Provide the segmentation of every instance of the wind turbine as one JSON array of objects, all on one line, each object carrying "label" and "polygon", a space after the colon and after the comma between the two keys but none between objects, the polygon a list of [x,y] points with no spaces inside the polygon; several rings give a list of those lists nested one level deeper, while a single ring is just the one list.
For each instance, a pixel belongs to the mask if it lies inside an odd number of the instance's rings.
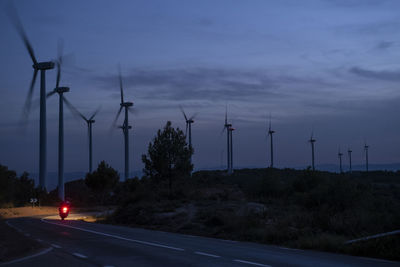
[{"label": "wind turbine", "polygon": [[227,173],[230,174],[231,174],[231,147],[230,136],[231,136],[229,128],[230,129],[232,125],[233,124],[228,123],[227,110],[227,106],[226,108],[225,117],[225,121],[224,126],[222,132],[223,133],[226,129],[227,135]]},{"label": "wind turbine", "polygon": [[77,115],[83,119],[87,124],[88,128],[88,132],[89,152],[89,173],[93,172],[92,171],[92,126],[95,122],[94,118],[100,109],[100,107],[88,118],[86,117],[75,108],[68,100],[64,98],[64,100],[67,105],[73,113]]},{"label": "wind turbine", "polygon": [[128,120],[128,111],[132,111],[129,109],[133,106],[133,102],[126,102],[124,101],[123,90],[123,86],[122,82],[121,71],[119,67],[119,77],[120,89],[121,99],[120,108],[117,114],[113,124],[115,126],[117,120],[123,108],[125,112],[125,116],[123,125],[118,127],[119,128],[123,130],[125,147],[125,182],[128,178],[129,174],[129,131],[132,127],[129,125]]},{"label": "wind turbine", "polygon": [[70,91],[70,87],[60,87],[59,84],[61,76],[62,52],[62,47],[59,42],[58,59],[56,63],[57,65],[57,74],[56,85],[53,91],[46,95],[47,98],[57,93],[59,94],[59,127],[58,150],[58,194],[59,198],[63,201],[65,200],[64,179],[64,133],[63,108],[63,104],[65,100],[63,94]]},{"label": "wind turbine", "polygon": [[313,133],[312,131],[311,136],[309,142],[311,143],[312,153],[312,169],[314,172],[315,168],[314,159],[315,159],[314,152],[314,144],[316,141],[313,137]]},{"label": "wind turbine", "polygon": [[[186,131],[185,135],[188,137],[189,147],[191,150],[192,148],[192,143],[191,128],[191,124],[194,123],[194,119],[196,115],[196,114],[193,115],[188,119],[186,115],[182,106],[180,106],[181,111],[185,119],[186,125]],[[188,132],[189,130],[189,134],[188,136]],[[191,161],[191,158],[190,159]]]},{"label": "wind turbine", "polygon": [[353,150],[349,149],[348,149],[347,153],[348,151],[349,161],[349,170],[351,174],[352,172],[352,160],[351,155],[352,151]]},{"label": "wind turbine", "polygon": [[270,118],[269,125],[268,136],[270,136],[270,144],[271,148],[270,153],[271,162],[270,164],[270,168],[273,168],[274,163],[273,156],[273,135],[275,132],[276,131],[272,130],[271,125],[271,115]]},{"label": "wind turbine", "polygon": [[54,62],[50,61],[42,62],[38,62],[34,54],[33,48],[29,41],[18,15],[14,7],[11,4],[9,7],[9,15],[15,27],[23,41],[26,48],[32,60],[33,64],[32,66],[34,70],[33,75],[27,97],[25,102],[24,109],[24,113],[27,118],[30,111],[32,97],[35,83],[38,72],[40,71],[40,128],[39,151],[39,188],[45,189],[46,185],[47,165],[47,158],[46,154],[47,150],[47,140],[46,117],[46,71],[54,68]]},{"label": "wind turbine", "polygon": [[339,147],[338,156],[339,160],[340,172],[341,173],[343,173],[342,164],[342,160],[343,152],[342,154]]},{"label": "wind turbine", "polygon": [[369,147],[365,141],[364,149],[366,158],[365,157],[366,161],[366,172],[370,171],[369,170],[368,154],[368,151]]}]

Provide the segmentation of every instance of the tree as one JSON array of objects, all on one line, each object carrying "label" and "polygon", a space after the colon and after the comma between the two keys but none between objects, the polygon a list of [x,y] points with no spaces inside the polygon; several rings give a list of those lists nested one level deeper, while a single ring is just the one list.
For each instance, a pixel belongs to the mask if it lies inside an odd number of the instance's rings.
[{"label": "tree", "polygon": [[193,169],[193,165],[190,159],[194,149],[189,148],[186,142],[186,138],[182,130],[173,128],[170,121],[168,121],[163,130],[159,129],[156,136],[153,140],[153,143],[149,143],[147,155],[142,155],[142,160],[145,165],[144,170],[145,175],[162,181],[167,179],[169,188],[169,193],[171,196],[172,184],[172,180],[190,176],[190,174]]},{"label": "tree", "polygon": [[104,161],[101,161],[98,167],[95,171],[91,173],[87,173],[85,179],[85,183],[100,199],[101,204],[103,204],[105,196],[111,192],[116,186],[119,180],[119,175],[117,171],[110,166]]}]

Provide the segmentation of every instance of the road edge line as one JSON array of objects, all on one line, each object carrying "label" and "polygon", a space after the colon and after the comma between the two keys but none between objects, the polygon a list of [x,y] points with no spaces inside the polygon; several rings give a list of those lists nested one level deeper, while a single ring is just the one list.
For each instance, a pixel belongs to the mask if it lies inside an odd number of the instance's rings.
[{"label": "road edge line", "polygon": [[42,217],[41,221],[45,223],[56,225],[60,227],[64,227],[73,229],[87,232],[99,235],[101,235],[118,239],[132,242],[151,246],[165,248],[178,251],[185,251],[185,249],[156,243],[145,241],[127,238],[117,235],[105,233],[74,226],[68,225],[64,225],[56,223],[46,221],[46,219]]},{"label": "road edge line", "polygon": [[49,247],[35,254],[31,255],[21,258],[12,260],[7,262],[1,263],[0,262],[0,266],[3,266],[19,262],[23,261],[36,257],[46,254],[54,249],[51,247]]}]

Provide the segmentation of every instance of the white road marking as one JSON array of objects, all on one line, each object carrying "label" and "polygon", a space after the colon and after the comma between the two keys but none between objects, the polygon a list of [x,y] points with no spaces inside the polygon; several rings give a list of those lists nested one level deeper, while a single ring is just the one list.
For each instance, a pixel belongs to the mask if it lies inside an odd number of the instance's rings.
[{"label": "white road marking", "polygon": [[39,256],[43,255],[49,252],[54,248],[51,247],[49,248],[48,248],[38,253],[32,255],[17,259],[7,262],[3,263],[0,264],[0,266],[7,265],[19,262],[33,258]]},{"label": "white road marking", "polygon": [[28,233],[23,234],[27,237],[29,237],[31,235]]},{"label": "white road marking", "polygon": [[198,251],[195,251],[197,252],[193,252],[196,254],[206,256],[217,258],[221,257],[220,256],[212,254],[202,252]]},{"label": "white road marking", "polygon": [[102,266],[105,267],[115,267],[111,265],[104,265],[106,266]]},{"label": "white road marking", "polygon": [[66,227],[69,228],[83,231],[104,236],[111,237],[122,240],[127,241],[133,242],[141,244],[148,245],[156,247],[166,248],[168,249],[180,251],[184,251],[186,249],[175,247],[169,246],[161,244],[144,241],[134,239],[126,238],[121,236],[109,234],[101,232],[86,229],[78,227],[76,227],[68,225],[62,225],[57,223],[49,222],[42,218],[41,221],[47,223],[55,225],[62,227]]},{"label": "white road marking", "polygon": [[38,242],[42,242],[44,241],[38,238],[36,239]]},{"label": "white road marking", "polygon": [[269,267],[271,267],[271,265],[268,265],[254,262],[237,259],[234,259],[233,261],[246,264],[258,266]]},{"label": "white road marking", "polygon": [[52,247],[60,249],[58,248],[60,248],[62,247],[56,244],[51,244]]},{"label": "white road marking", "polygon": [[281,249],[295,251],[302,251],[299,249],[289,248],[285,247],[278,247]]},{"label": "white road marking", "polygon": [[84,255],[79,253],[73,253],[74,256],[85,259],[88,257]]}]

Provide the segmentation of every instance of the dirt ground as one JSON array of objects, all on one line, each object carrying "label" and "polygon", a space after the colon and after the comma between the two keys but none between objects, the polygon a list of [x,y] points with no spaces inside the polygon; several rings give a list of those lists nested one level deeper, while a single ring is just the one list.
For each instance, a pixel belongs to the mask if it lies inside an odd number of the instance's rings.
[{"label": "dirt ground", "polygon": [[15,218],[22,217],[26,217],[42,215],[57,215],[58,211],[57,207],[47,206],[43,206],[41,207],[33,207],[35,208],[29,207],[5,208],[0,209],[0,218],[3,219]]}]

